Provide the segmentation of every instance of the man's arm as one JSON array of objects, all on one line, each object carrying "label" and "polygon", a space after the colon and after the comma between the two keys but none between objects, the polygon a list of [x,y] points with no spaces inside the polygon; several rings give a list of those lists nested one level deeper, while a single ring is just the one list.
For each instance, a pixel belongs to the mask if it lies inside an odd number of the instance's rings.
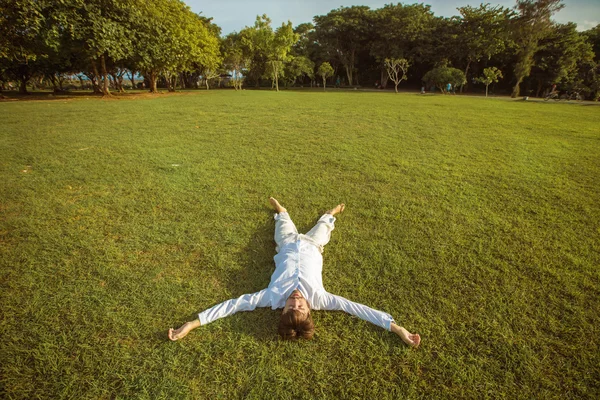
[{"label": "man's arm", "polygon": [[218,319],[226,317],[240,311],[251,311],[258,307],[266,307],[270,305],[270,297],[267,289],[263,289],[262,291],[250,294],[246,294],[234,299],[231,299],[216,305],[198,314],[198,319],[193,320],[186,323],[176,330],[171,328],[168,332],[169,339],[173,341],[181,339],[187,335],[192,330],[212,322]]},{"label": "man's arm", "polygon": [[420,336],[417,334],[412,334],[402,327],[395,324],[391,315],[378,310],[373,309],[365,305],[351,301],[343,297],[331,294],[327,292],[323,292],[318,298],[319,302],[318,306],[313,305],[313,309],[330,310],[340,310],[355,316],[379,326],[396,334],[408,345],[416,348],[420,343]]}]

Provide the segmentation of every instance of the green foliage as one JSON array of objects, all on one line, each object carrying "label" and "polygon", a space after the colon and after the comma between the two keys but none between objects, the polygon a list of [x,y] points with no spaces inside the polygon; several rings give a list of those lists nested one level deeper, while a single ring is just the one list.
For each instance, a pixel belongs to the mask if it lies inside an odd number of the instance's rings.
[{"label": "green foliage", "polygon": [[478,61],[484,58],[489,60],[493,56],[503,51],[509,41],[510,28],[508,24],[514,13],[510,10],[501,6],[491,7],[490,4],[481,4],[476,8],[468,6],[458,8],[461,15],[459,20],[461,32],[460,37],[465,49],[465,55],[468,61]]},{"label": "green foliage", "polygon": [[318,69],[317,74],[321,76],[323,80],[323,87],[325,91],[326,85],[326,79],[334,75],[334,71],[332,67],[328,62],[325,62],[320,65]]},{"label": "green foliage", "polygon": [[429,85],[434,85],[440,89],[440,91],[445,92],[446,90],[446,86],[449,82],[454,87],[462,85],[466,82],[465,74],[458,69],[449,67],[438,67],[429,71],[423,76],[422,80]]},{"label": "green foliage", "polygon": [[247,47],[243,43],[241,34],[233,32],[225,37],[222,43],[222,52],[224,56],[224,67],[233,72],[233,85],[236,90],[242,90],[243,77],[242,72],[250,62],[250,56],[247,51]]},{"label": "green foliage", "polygon": [[374,15],[374,33],[370,47],[370,53],[380,62],[387,58],[404,58],[416,61],[423,61],[422,55],[429,52],[427,47],[431,45],[430,36],[434,28],[434,16],[429,5],[419,4],[405,5],[399,4],[386,4],[381,8],[373,11]]},{"label": "green foliage", "polygon": [[22,0],[1,0],[0,5],[0,70],[10,78],[21,82],[21,92],[26,93],[26,84],[33,75],[40,70],[41,63],[57,52],[60,44],[59,32],[54,24],[59,17],[57,12],[51,7],[54,2],[48,1]]},{"label": "green foliage", "polygon": [[483,83],[486,87],[486,98],[488,95],[488,89],[489,85],[493,83],[498,83],[499,79],[503,77],[502,72],[498,68],[494,67],[489,67],[484,69],[483,76],[476,78],[476,81]]},{"label": "green foliage", "polygon": [[535,65],[534,56],[538,50],[540,41],[550,33],[552,25],[551,16],[560,10],[564,7],[560,0],[517,0],[516,8],[519,14],[514,20],[512,32],[515,44],[517,60],[514,67],[514,71],[516,79],[516,83],[513,88],[512,97],[517,97],[520,93],[520,85],[523,79],[529,75],[532,67]]},{"label": "green foliage", "polygon": [[314,17],[315,27],[315,35],[318,41],[332,53],[345,68],[349,85],[354,85],[354,71],[357,60],[357,53],[367,44],[372,33],[372,15],[368,6],[352,6],[350,7],[341,7],[331,11],[326,15]]},{"label": "green foliage", "polygon": [[314,69],[315,65],[309,58],[302,56],[296,56],[291,59],[286,65],[284,71],[284,76],[287,84],[293,85],[298,77],[305,76],[309,77],[310,79],[314,79]]},{"label": "green foliage", "polygon": [[186,87],[196,87],[199,77],[211,77],[227,71],[234,71],[234,87],[241,88],[243,78],[246,84],[259,86],[266,76],[278,89],[280,76],[290,85],[299,77],[306,82],[308,59],[316,66],[328,61],[338,76],[345,72],[347,85],[355,85],[367,81],[381,80],[383,86],[388,80],[384,59],[406,59],[412,64],[410,81],[433,67],[452,65],[465,71],[467,78],[470,70],[479,71],[490,65],[514,72],[502,85],[514,82],[513,95],[517,94],[522,83],[530,90],[539,90],[550,82],[560,81],[567,87],[577,86],[594,98],[598,91],[598,59],[592,60],[590,48],[597,54],[600,50],[598,27],[581,34],[571,25],[553,24],[550,17],[564,6],[559,0],[519,0],[513,9],[486,4],[458,8],[460,15],[448,18],[436,17],[427,5],[388,4],[373,10],[365,6],[340,7],[314,19],[314,23],[303,23],[293,28],[289,22],[274,30],[267,15],[258,16],[254,25],[220,39],[221,30],[210,17],[195,14],[180,0],[158,0],[150,2],[139,0],[0,0],[0,81],[21,81],[21,91],[26,91],[28,81],[56,85],[69,74],[84,74],[92,81],[95,91],[108,94],[109,75],[118,80],[127,70],[132,74],[141,72],[149,82],[152,92],[157,90],[157,80],[162,77],[172,91],[181,77]]},{"label": "green foliage", "polygon": [[544,39],[540,40],[539,48],[534,57],[535,66],[532,67],[531,76],[537,82],[538,94],[543,88],[555,83],[563,83],[564,86],[569,87],[577,86],[582,89],[584,79],[578,73],[583,69],[589,70],[594,63],[594,54],[592,50],[592,45],[586,41],[586,36],[576,31],[576,24],[571,23],[567,24],[556,24],[552,25],[550,33]]},{"label": "green foliage", "polygon": [[162,0],[144,3],[142,9],[146,18],[138,22],[137,30],[140,38],[136,42],[136,51],[140,56],[139,68],[151,82],[151,90],[156,91],[156,80],[159,74],[165,72],[168,78],[173,78],[179,71],[191,71],[197,64],[209,70],[216,70],[222,61],[219,46],[219,41],[198,15],[191,12],[188,6],[178,0]]}]

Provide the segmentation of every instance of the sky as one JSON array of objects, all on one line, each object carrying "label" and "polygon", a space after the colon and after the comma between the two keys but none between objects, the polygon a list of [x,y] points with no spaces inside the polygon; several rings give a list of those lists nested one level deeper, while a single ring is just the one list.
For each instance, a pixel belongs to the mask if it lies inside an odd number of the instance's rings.
[{"label": "sky", "polygon": [[[272,21],[272,26],[276,27],[290,20],[294,26],[304,22],[312,22],[312,18],[316,15],[325,15],[330,11],[341,6],[365,5],[373,9],[381,8],[385,4],[395,3],[399,1],[379,1],[373,0],[353,1],[331,0],[222,0],[218,1],[196,0],[183,0],[196,13],[201,12],[205,16],[214,18],[213,22],[222,28],[222,35],[235,31],[239,31],[245,27],[253,25],[257,15],[267,14]],[[600,0],[563,0],[564,8],[554,16],[554,20],[560,23],[573,22],[577,23],[579,30],[586,30],[600,24]],[[429,4],[435,15],[447,17],[458,15],[457,7],[468,5],[475,7],[482,3],[488,2],[493,5],[501,5],[505,7],[511,7],[515,5],[515,0],[481,0],[477,1],[463,0],[431,0],[423,3]],[[412,4],[416,2],[408,0],[402,4]]]}]

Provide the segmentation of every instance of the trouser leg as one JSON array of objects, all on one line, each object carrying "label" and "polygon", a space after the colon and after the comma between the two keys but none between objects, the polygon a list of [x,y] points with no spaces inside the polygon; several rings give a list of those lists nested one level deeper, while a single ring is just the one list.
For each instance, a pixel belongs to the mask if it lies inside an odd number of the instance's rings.
[{"label": "trouser leg", "polygon": [[292,235],[296,235],[298,232],[292,220],[287,212],[283,212],[281,213],[275,214],[274,218],[276,221],[275,228],[274,239],[277,245],[277,252],[279,247],[283,245],[286,240],[289,240]]},{"label": "trouser leg", "polygon": [[334,223],[336,218],[330,214],[323,214],[318,221],[314,227],[305,235],[314,241],[321,246],[325,246],[330,240],[331,232],[334,228]]}]

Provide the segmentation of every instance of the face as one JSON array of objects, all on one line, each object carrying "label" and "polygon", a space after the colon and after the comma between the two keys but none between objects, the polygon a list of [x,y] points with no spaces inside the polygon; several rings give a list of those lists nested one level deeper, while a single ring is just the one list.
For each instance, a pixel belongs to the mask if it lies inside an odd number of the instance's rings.
[{"label": "face", "polygon": [[309,311],[309,307],[307,301],[298,290],[294,290],[290,296],[286,301],[283,311],[285,313],[289,311],[294,310],[300,311],[303,315],[308,315]]}]

